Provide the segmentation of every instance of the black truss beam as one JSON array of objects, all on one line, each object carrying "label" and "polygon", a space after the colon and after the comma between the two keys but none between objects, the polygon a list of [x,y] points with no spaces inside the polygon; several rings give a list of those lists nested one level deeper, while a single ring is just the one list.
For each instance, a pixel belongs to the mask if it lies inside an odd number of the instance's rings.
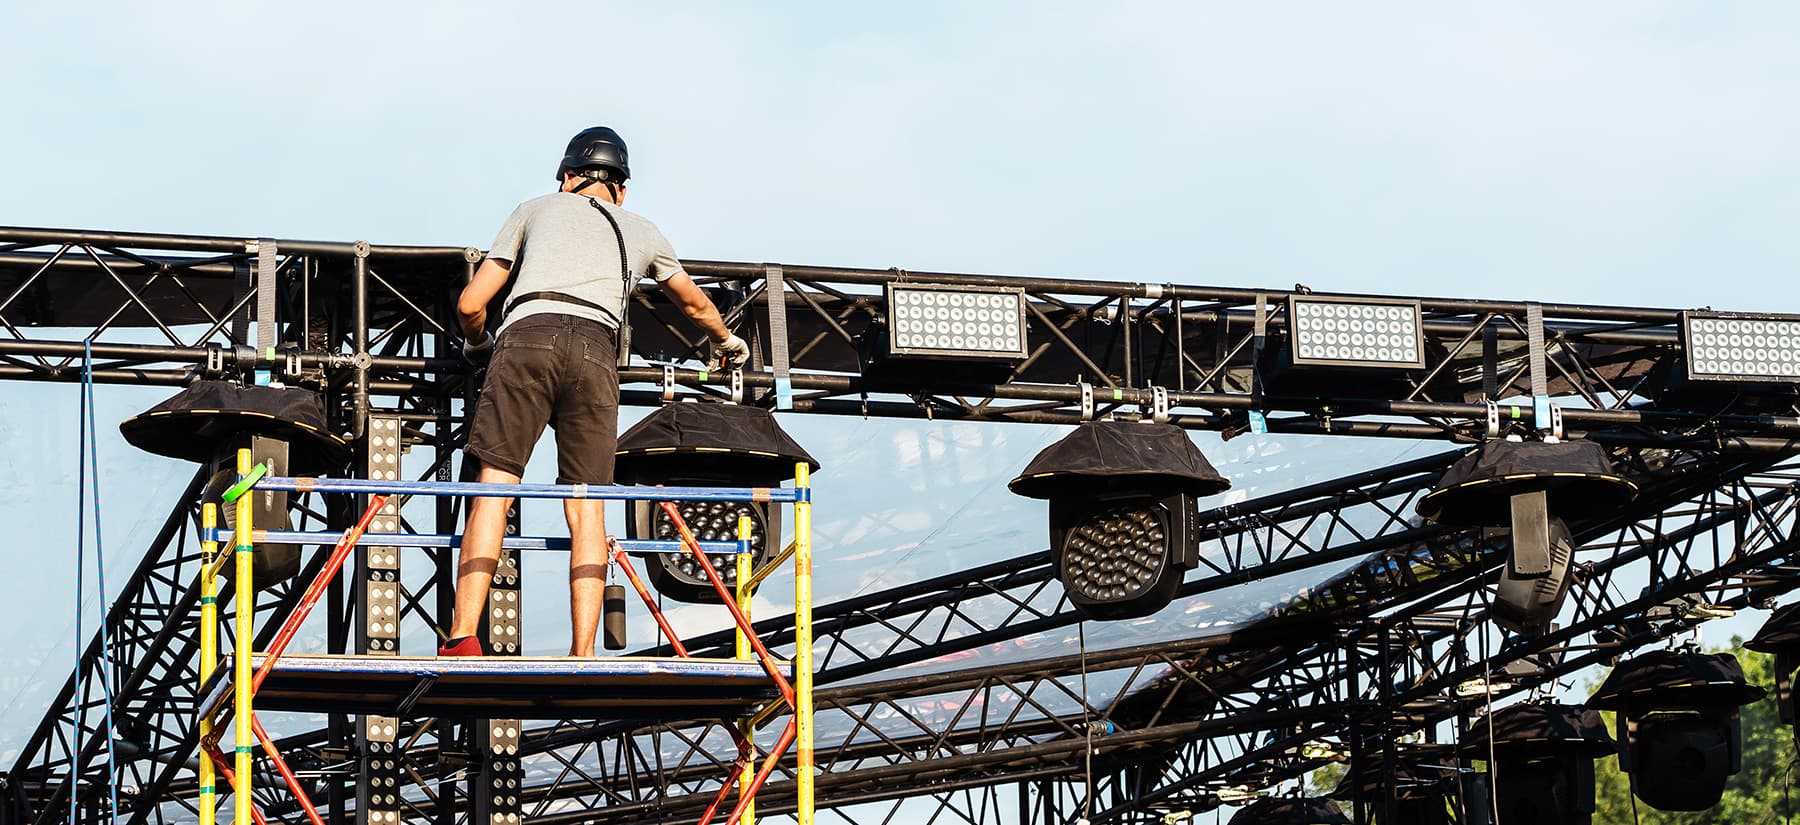
[{"label": "black truss beam", "polygon": [[[818,609],[821,801],[846,822],[848,806],[919,797],[966,821],[1060,822],[1083,810],[1099,821],[1152,822],[1163,807],[1205,808],[1228,785],[1266,786],[1320,764],[1297,746],[1336,741],[1371,759],[1366,741],[1434,731],[1472,706],[1454,688],[1512,663],[1514,692],[1692,625],[1680,604],[1756,605],[1792,588],[1793,481],[1768,463],[1800,450],[1800,411],[1793,388],[1760,386],[1705,393],[1671,379],[1683,371],[1678,310],[1423,298],[1426,368],[1344,381],[1280,370],[1289,291],[784,265],[784,288],[772,292],[766,265],[692,260],[685,265],[760,351],[742,380],[745,403],[772,404],[773,374],[761,367],[780,343],[793,361],[794,410],[816,414],[1063,424],[1094,416],[1142,417],[1166,394],[1173,424],[1238,434],[1263,414],[1269,431],[1477,442],[1487,434],[1488,400],[1528,396],[1530,317],[1541,311],[1546,345],[1541,366],[1570,435],[1602,442],[1652,491],[1633,511],[1579,524],[1584,549],[1570,626],[1534,639],[1506,639],[1485,616],[1495,548],[1472,534],[1413,524],[1410,505],[1456,455],[1449,452],[1209,512],[1200,571],[1181,597],[1212,600],[1230,629],[1193,622],[1171,641],[1139,648],[1106,626],[1078,626],[1040,551]],[[0,227],[0,380],[75,381],[90,354],[97,381],[169,385],[260,370],[326,392],[334,428],[357,437],[374,413],[401,420],[407,442],[435,450],[428,477],[448,478],[472,390],[452,346],[454,296],[480,257],[471,249]],[[111,655],[125,740],[126,815],[134,824],[191,819],[192,697],[192,494],[184,496],[107,618],[112,650],[88,642],[83,673]],[[725,735],[714,723],[653,727],[573,721],[524,732],[525,807],[534,821],[675,821],[718,787]],[[1028,357],[1001,381],[968,383],[882,372],[873,343],[885,324],[884,285],[903,282],[1016,287],[1028,297]],[[5,778],[7,822],[62,822],[78,776],[82,820],[98,819],[99,696],[74,694],[74,676]],[[679,396],[728,396],[730,377],[659,366],[699,357],[702,347],[658,293],[641,292],[631,305],[635,366],[621,371],[627,404],[662,404],[666,379]],[[467,823],[472,796],[456,782],[471,754],[444,724],[403,722],[406,820]],[[330,800],[333,825],[349,825],[359,744],[344,719],[282,741]],[[898,679],[891,669],[1075,628],[1087,650]],[[1242,605],[1227,613],[1234,584],[1311,568],[1343,571],[1266,615]],[[436,627],[448,614],[449,559],[403,578],[402,613]],[[248,321],[265,289],[275,292],[277,356],[255,349]],[[331,594],[332,650],[346,650],[360,607],[351,593]],[[274,588],[256,606],[265,633],[290,609],[292,588]],[[297,822],[297,811],[266,781],[257,799],[278,821]],[[782,813],[791,764],[771,784],[761,811]],[[772,342],[768,312],[776,294],[786,309],[788,340]],[[1081,675],[1108,683],[1105,703],[1083,697]],[[454,530],[456,503],[439,504],[436,530]],[[1538,427],[1528,403],[1507,417]],[[693,640],[703,650],[723,649],[723,636]],[[340,525],[346,502],[319,509]],[[274,270],[256,268],[272,244]]]}]

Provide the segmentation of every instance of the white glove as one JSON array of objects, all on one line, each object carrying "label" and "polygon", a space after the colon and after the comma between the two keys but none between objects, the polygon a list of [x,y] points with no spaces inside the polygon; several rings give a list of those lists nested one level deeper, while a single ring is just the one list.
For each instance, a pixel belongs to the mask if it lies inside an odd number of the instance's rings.
[{"label": "white glove", "polygon": [[482,339],[478,342],[473,340],[465,340],[462,349],[463,358],[470,364],[478,366],[486,364],[491,358],[495,344],[495,340],[492,334],[484,331]]},{"label": "white glove", "polygon": [[746,342],[740,337],[731,333],[723,342],[717,341],[713,342],[713,353],[708,362],[718,364],[720,369],[735,370],[744,366],[749,358],[749,348]]}]

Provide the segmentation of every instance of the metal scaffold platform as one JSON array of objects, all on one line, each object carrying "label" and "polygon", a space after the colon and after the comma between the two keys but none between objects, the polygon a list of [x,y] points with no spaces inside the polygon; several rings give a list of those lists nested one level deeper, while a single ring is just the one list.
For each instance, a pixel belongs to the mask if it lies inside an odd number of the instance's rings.
[{"label": "metal scaffold platform", "polygon": [[[231,530],[219,529],[216,504],[204,504],[200,679],[197,727],[206,757],[199,762],[197,811],[201,825],[213,825],[222,778],[235,800],[233,825],[266,825],[268,818],[252,801],[253,751],[259,744],[309,821],[325,822],[256,711],[353,714],[398,723],[414,718],[475,719],[478,728],[497,731],[488,744],[506,774],[487,798],[516,809],[517,798],[504,784],[522,770],[515,757],[520,719],[664,722],[711,717],[742,718],[727,727],[736,743],[736,757],[699,822],[709,824],[735,789],[737,802],[723,820],[729,825],[754,817],[754,798],[789,748],[797,745],[794,811],[801,825],[812,823],[813,683],[810,643],[802,646],[794,662],[775,660],[747,616],[752,589],[778,564],[794,563],[793,635],[802,642],[811,638],[811,493],[807,463],[797,465],[794,488],[663,487],[419,482],[274,476],[274,464],[254,464],[250,448],[237,451],[237,481],[220,496],[236,512]],[[622,567],[677,653],[677,657],[576,657],[340,655],[284,656],[286,648],[358,545],[395,547],[398,535],[367,532],[393,495],[654,501],[671,522],[679,541],[609,540],[611,562]],[[254,601],[256,545],[274,540],[321,544],[335,538],[333,551],[264,653],[241,641],[254,638],[250,614],[239,612],[229,668],[215,666],[220,644],[214,588],[227,558],[234,562],[233,586],[239,604]],[[736,621],[736,658],[712,659],[692,656],[669,625],[626,554],[633,552],[687,552]],[[751,517],[738,517],[738,542],[700,542],[673,501],[789,503],[794,509],[794,539],[788,550],[759,570],[752,570]],[[349,493],[370,497],[362,517],[340,536],[255,529],[252,499],[262,491]],[[391,820],[404,800],[379,788],[360,797],[359,816],[373,823]],[[766,751],[755,745],[756,729],[782,710],[791,718]],[[709,557],[722,550],[736,558],[736,588],[729,588]],[[228,761],[218,743],[228,722],[234,722],[236,758]],[[458,543],[456,536],[413,536],[415,545],[448,547]],[[498,809],[488,817],[504,825],[517,813]],[[230,557],[218,553],[221,541],[233,548]]]},{"label": "metal scaffold platform", "polygon": [[[605,657],[591,660],[560,657],[483,657],[476,659],[413,656],[291,655],[281,657],[257,692],[257,707],[262,710],[451,718],[484,717],[498,714],[521,719],[619,719],[669,721],[743,714],[782,697],[774,681],[758,663],[661,657]],[[230,686],[221,678],[202,687],[203,707],[221,702]],[[792,663],[784,663],[779,670],[785,678],[793,679]],[[259,670],[266,658],[253,655],[251,668]]]}]

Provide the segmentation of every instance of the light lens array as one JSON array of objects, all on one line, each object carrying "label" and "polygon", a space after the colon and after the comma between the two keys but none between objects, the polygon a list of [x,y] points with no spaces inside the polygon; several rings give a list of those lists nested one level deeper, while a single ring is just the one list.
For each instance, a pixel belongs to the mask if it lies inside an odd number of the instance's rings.
[{"label": "light lens array", "polygon": [[[740,515],[750,516],[752,522],[751,543],[753,558],[763,559],[765,527],[761,515],[747,502],[678,502],[676,508],[697,540],[704,542],[737,542],[737,524]],[[705,584],[709,581],[690,552],[666,554],[670,569],[695,583]],[[658,506],[654,512],[654,539],[680,542],[680,536],[673,522]],[[728,587],[734,586],[736,579],[736,561],[731,555],[711,553],[709,560]]]},{"label": "light lens array", "polygon": [[1152,588],[1167,565],[1168,548],[1167,529],[1162,509],[1153,505],[1141,503],[1116,507],[1098,512],[1081,521],[1067,534],[1062,553],[1062,579],[1066,587],[1079,596],[1097,602],[1121,601],[1139,595]]},{"label": "light lens array", "polygon": [[1689,374],[1693,377],[1703,379],[1800,381],[1800,319],[1717,316],[1687,313],[1684,317]]},{"label": "light lens array", "polygon": [[1025,354],[1025,327],[1023,315],[1023,293],[1016,290],[992,291],[966,291],[891,285],[889,290],[890,342],[892,351],[903,354],[928,354],[935,351],[963,355],[987,355],[1017,358]]},{"label": "light lens array", "polygon": [[1419,305],[1411,303],[1352,302],[1316,301],[1296,297],[1291,300],[1290,315],[1295,363],[1356,364],[1415,367],[1422,366],[1420,312]]}]

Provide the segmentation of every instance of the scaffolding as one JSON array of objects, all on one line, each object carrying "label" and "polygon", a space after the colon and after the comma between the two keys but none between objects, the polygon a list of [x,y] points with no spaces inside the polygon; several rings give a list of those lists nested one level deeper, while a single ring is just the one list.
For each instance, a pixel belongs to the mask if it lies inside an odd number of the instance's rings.
[{"label": "scaffolding", "polygon": [[[217,504],[203,505],[198,726],[205,758],[199,760],[198,805],[200,825],[216,823],[220,779],[233,791],[233,825],[267,825],[251,796],[255,750],[260,745],[312,825],[325,825],[305,789],[256,715],[258,709],[479,717],[501,708],[525,718],[690,718],[706,712],[737,719],[727,725],[739,753],[699,823],[709,825],[735,787],[738,797],[726,825],[754,822],[754,798],[790,748],[795,750],[796,817],[800,825],[813,823],[814,789],[810,467],[800,461],[792,488],[660,487],[376,480],[274,476],[242,449],[237,453],[237,481],[222,497],[236,512],[231,529],[219,528]],[[675,652],[675,657],[422,657],[351,655],[283,656],[308,615],[358,545],[454,548],[459,536],[368,532],[371,524],[396,495],[655,501],[675,527],[679,541],[608,539],[608,555],[631,582]],[[237,610],[230,668],[221,668],[216,582],[227,559],[233,561],[236,603],[251,604],[255,593],[252,564],[257,543],[326,543],[336,538],[332,553],[264,653],[254,652],[253,611]],[[673,630],[629,558],[629,553],[689,552],[734,620],[735,656],[729,660],[694,657]],[[676,507],[674,501],[788,503],[794,507],[794,540],[759,569],[752,569],[751,520],[740,515],[736,542],[699,541]],[[369,502],[357,522],[343,533],[257,530],[253,522],[250,490],[366,494]],[[750,622],[750,598],[758,584],[790,560],[794,566],[793,661],[775,659]],[[759,754],[753,734],[785,710],[791,717],[772,747]],[[507,537],[503,547],[567,548],[567,539]],[[732,554],[737,565],[734,591],[709,559],[710,554]],[[230,760],[217,744],[229,722],[236,735]],[[230,557],[220,554],[220,542],[230,542]]]}]

